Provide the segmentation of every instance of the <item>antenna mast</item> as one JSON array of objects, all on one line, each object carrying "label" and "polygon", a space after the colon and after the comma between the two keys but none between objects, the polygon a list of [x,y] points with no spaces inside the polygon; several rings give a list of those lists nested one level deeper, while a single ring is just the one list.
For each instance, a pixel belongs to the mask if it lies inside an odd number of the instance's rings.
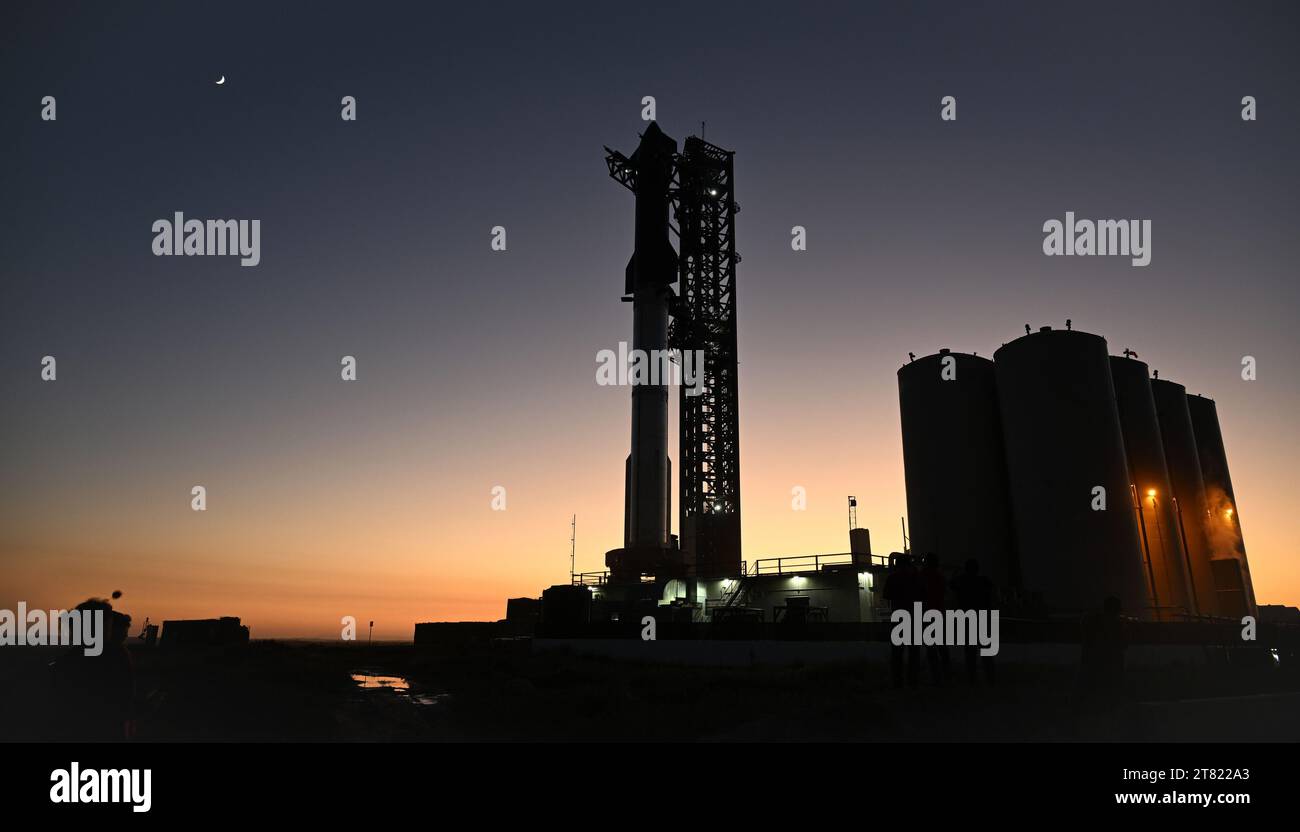
[{"label": "antenna mast", "polygon": [[575,568],[576,546],[576,514],[573,514],[571,522],[571,568],[570,573],[571,583],[576,573]]}]

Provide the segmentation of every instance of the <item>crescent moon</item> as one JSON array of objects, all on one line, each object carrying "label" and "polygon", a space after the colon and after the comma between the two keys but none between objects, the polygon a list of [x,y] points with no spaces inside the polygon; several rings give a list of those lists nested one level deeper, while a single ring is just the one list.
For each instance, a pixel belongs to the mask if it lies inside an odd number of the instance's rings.
[{"label": "crescent moon", "polygon": [[225,77],[224,75],[215,83],[218,85],[224,85],[225,81]]}]

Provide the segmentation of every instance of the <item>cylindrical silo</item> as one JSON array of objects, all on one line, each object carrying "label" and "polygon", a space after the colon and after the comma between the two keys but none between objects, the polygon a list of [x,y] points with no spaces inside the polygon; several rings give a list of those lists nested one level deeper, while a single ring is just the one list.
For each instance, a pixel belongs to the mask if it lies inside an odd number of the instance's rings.
[{"label": "cylindrical silo", "polygon": [[[1255,614],[1256,604],[1241,530],[1239,513],[1229,471],[1215,400],[1192,394],[1187,399],[1205,489],[1208,537],[1213,567],[1225,573],[1226,586],[1220,586],[1220,600],[1237,609],[1223,609],[1222,614]],[[1234,582],[1240,579],[1242,596],[1240,604],[1234,604],[1227,593],[1236,592]],[[1234,559],[1238,564],[1215,564],[1222,559]]]},{"label": "cylindrical silo", "polygon": [[1179,526],[1189,567],[1194,603],[1202,616],[1218,614],[1208,537],[1204,483],[1184,385],[1158,379],[1151,382],[1173,495],[1176,501]]},{"label": "cylindrical silo", "polygon": [[983,573],[1001,587],[1016,586],[1017,577],[993,362],[988,359],[945,350],[904,365],[898,373],[907,502],[911,549],[920,556],[935,552],[945,566],[960,568],[970,558],[978,561]]},{"label": "cylindrical silo", "polygon": [[1016,542],[1022,581],[1027,591],[1041,593],[1044,604],[1059,613],[1099,609],[1111,595],[1119,599],[1126,614],[1147,616],[1148,601],[1137,525],[1130,495],[1126,458],[1105,340],[1098,335],[1045,328],[1002,346],[994,355]]},{"label": "cylindrical silo", "polygon": [[1183,549],[1154,399],[1151,388],[1148,365],[1133,357],[1111,357],[1110,362],[1134,503],[1152,602],[1159,618],[1172,619],[1196,610],[1192,605],[1186,557]]}]

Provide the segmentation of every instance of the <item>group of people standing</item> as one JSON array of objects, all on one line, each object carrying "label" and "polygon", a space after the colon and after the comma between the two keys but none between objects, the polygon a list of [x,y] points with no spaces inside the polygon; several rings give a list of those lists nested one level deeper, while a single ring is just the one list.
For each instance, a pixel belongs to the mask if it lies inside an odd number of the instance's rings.
[{"label": "group of people standing", "polygon": [[[910,615],[919,601],[924,611],[934,610],[942,614],[950,607],[957,610],[992,611],[995,601],[995,591],[992,581],[981,573],[977,559],[968,560],[963,571],[950,580],[941,567],[937,556],[932,553],[925,557],[921,566],[919,556],[906,553],[892,556],[889,571],[884,587],[884,596],[893,610],[906,610]],[[891,667],[893,683],[897,689],[905,683],[914,687],[919,683],[921,656],[924,651],[933,684],[942,685],[951,679],[950,657],[946,645],[925,646],[915,644],[908,646],[891,646]],[[978,684],[981,673],[988,684],[995,682],[995,664],[993,656],[980,656],[978,644],[968,644],[962,647],[967,681],[973,685]]]}]

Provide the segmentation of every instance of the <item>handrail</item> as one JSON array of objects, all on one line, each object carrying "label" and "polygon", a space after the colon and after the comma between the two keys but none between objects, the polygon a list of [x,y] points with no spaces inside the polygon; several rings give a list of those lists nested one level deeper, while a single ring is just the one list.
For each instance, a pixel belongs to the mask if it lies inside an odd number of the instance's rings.
[{"label": "handrail", "polygon": [[804,572],[817,572],[828,566],[845,566],[859,564],[871,566],[888,566],[888,556],[872,554],[868,555],[848,553],[783,556],[755,559],[746,575],[770,575],[793,574]]},{"label": "handrail", "polygon": [[[889,562],[889,556],[876,554],[832,553],[806,555],[778,556],[758,559],[751,561],[741,561],[741,578],[748,577],[819,572],[825,567],[859,565],[874,567],[887,567]],[[570,577],[574,586],[602,586],[609,582],[609,570],[575,573]]]}]

